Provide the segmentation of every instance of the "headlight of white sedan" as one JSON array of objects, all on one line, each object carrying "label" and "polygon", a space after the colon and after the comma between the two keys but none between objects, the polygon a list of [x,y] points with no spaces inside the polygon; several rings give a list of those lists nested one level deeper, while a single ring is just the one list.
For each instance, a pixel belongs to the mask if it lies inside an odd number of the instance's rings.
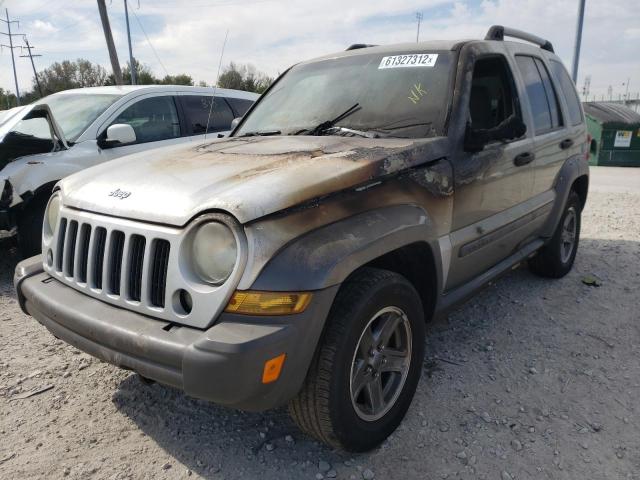
[{"label": "headlight of white sedan", "polygon": [[192,242],[192,260],[194,269],[198,276],[205,282],[216,285],[224,283],[233,271],[237,260],[238,246],[234,234],[230,228],[224,224],[213,220],[198,227]]},{"label": "headlight of white sedan", "polygon": [[60,211],[62,206],[60,196],[57,192],[50,199],[45,213],[43,229],[45,237],[49,238],[53,235],[59,216]]}]

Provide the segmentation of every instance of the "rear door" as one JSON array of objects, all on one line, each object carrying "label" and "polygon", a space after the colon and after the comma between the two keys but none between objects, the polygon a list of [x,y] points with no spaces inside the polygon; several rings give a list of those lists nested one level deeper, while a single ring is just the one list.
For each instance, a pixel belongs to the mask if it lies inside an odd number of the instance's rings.
[{"label": "rear door", "polygon": [[518,54],[515,58],[526,89],[526,100],[533,116],[535,153],[535,177],[532,195],[546,202],[551,202],[554,197],[552,189],[554,180],[563,162],[573,154],[580,151],[581,146],[577,135],[567,125],[566,110],[563,111],[561,97],[552,79],[549,69],[542,56],[526,55]]},{"label": "rear door", "polygon": [[199,142],[204,140],[205,133],[209,134],[211,139],[217,138],[218,135],[227,135],[230,131],[230,127],[235,115],[229,104],[224,97],[220,96],[204,95],[182,94],[177,97],[181,103],[186,123],[187,133],[193,141]]},{"label": "rear door", "polygon": [[539,194],[551,191],[560,169],[566,160],[576,155],[583,155],[583,148],[586,141],[586,127],[580,101],[573,82],[565,68],[558,59],[551,58],[547,62],[553,85],[557,94],[560,106],[563,112],[564,128],[561,135],[548,142],[541,142],[536,138],[536,149],[541,151],[537,161],[535,171],[534,193]]}]

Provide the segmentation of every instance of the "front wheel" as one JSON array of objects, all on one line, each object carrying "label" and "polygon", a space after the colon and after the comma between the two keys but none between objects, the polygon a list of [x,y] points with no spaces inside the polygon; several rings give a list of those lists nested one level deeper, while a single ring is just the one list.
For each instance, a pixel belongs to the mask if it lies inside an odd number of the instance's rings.
[{"label": "front wheel", "polygon": [[424,350],[425,323],[421,300],[413,286],[403,277],[390,271],[367,268],[358,272],[344,284],[337,296],[328,318],[324,334],[301,391],[290,403],[289,408],[292,417],[299,427],[308,434],[331,446],[352,451],[367,451],[378,445],[396,429],[406,413],[414,395],[421,373]]},{"label": "front wheel", "polygon": [[23,258],[28,258],[41,253],[43,220],[48,200],[47,195],[40,195],[32,199],[28,206],[21,212],[17,222],[17,235],[19,252]]}]

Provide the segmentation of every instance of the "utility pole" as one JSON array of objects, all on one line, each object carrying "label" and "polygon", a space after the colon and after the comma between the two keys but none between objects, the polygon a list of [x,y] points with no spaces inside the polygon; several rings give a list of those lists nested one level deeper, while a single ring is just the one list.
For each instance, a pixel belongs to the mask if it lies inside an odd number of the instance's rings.
[{"label": "utility pole", "polygon": [[586,75],[584,81],[584,83],[582,91],[583,97],[588,98],[590,91],[591,75]]},{"label": "utility pole", "polygon": [[626,83],[626,89],[624,99],[625,97],[625,106],[629,98],[629,85],[630,79],[629,77]]},{"label": "utility pole", "polygon": [[423,13],[421,12],[416,12],[417,26],[417,32],[416,39],[416,43],[419,42],[420,29],[421,21],[423,18]]},{"label": "utility pole", "polygon": [[106,8],[105,0],[97,0],[99,12],[110,58],[111,63],[116,85],[122,85],[123,83],[122,74],[115,47],[110,26]]},{"label": "utility pole", "polygon": [[9,41],[9,45],[0,45],[0,47],[5,47],[10,49],[13,69],[14,78],[16,93],[16,98],[17,106],[20,106],[20,96],[14,57],[13,48],[23,48],[19,46],[14,47],[12,40],[13,36],[20,36],[20,34],[11,34],[11,23],[20,23],[16,21],[11,21],[9,18],[8,9],[5,9],[6,15],[6,20],[0,19],[3,22],[7,25],[8,33],[1,32],[3,35],[8,36]]},{"label": "utility pole", "polygon": [[34,55],[31,51],[34,47],[30,45],[26,37],[24,37],[25,44],[28,51],[28,55],[21,55],[21,58],[30,58],[31,63],[34,75],[39,93],[40,97],[43,97],[43,94],[37,73],[34,64],[33,57],[39,57],[43,55],[36,54]]},{"label": "utility pole", "polygon": [[124,0],[125,13],[127,33],[128,39],[128,45],[130,62],[131,82],[132,85],[136,85],[137,81],[136,74],[136,67],[133,56],[132,51],[130,28],[128,12],[128,0]]},{"label": "utility pole", "polygon": [[576,35],[574,49],[574,53],[572,69],[572,77],[574,84],[577,83],[579,58],[580,54],[583,24],[584,18],[585,4],[586,0],[579,0],[579,5],[578,16],[576,30]]}]

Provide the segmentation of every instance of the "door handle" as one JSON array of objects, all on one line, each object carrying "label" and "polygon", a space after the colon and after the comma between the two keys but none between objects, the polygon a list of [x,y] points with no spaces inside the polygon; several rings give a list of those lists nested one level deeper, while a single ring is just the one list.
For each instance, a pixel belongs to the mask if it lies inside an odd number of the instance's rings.
[{"label": "door handle", "polygon": [[570,148],[574,143],[572,139],[569,138],[564,140],[560,143],[560,148],[564,150]]},{"label": "door handle", "polygon": [[531,162],[535,159],[535,154],[534,154],[530,152],[525,152],[518,155],[514,158],[514,162],[515,166],[523,166],[530,163]]}]

